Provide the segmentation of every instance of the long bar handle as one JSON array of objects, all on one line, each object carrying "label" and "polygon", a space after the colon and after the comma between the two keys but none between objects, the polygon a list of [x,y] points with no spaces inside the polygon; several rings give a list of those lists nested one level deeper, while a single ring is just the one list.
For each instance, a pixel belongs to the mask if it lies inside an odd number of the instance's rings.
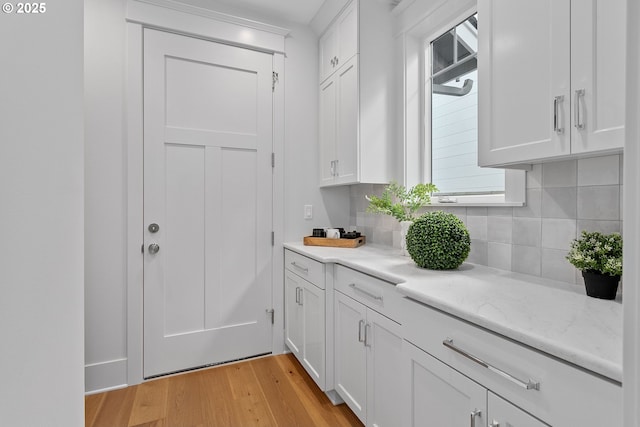
[{"label": "long bar handle", "polygon": [[369,333],[371,329],[371,325],[368,323],[366,323],[364,329],[365,332],[364,337],[364,346],[367,347],[371,347],[371,344],[369,340]]},{"label": "long bar handle", "polygon": [[470,427],[476,427],[476,422],[475,424],[476,417],[480,416],[483,413],[479,410],[475,409],[476,410],[471,411],[470,416]]},{"label": "long bar handle", "polygon": [[540,390],[540,383],[535,381],[530,378],[525,382],[493,366],[479,358],[470,354],[454,345],[453,339],[447,338],[441,343],[446,347],[456,352],[478,364],[501,376],[519,386],[527,390]]},{"label": "long bar handle", "polygon": [[383,301],[383,297],[372,293],[366,290],[359,287],[354,283],[352,283],[348,286],[376,300]]},{"label": "long bar handle", "polygon": [[[363,327],[365,323],[364,319],[359,321],[358,332],[358,341],[360,342],[364,342],[363,333]],[[365,332],[366,334],[366,331]]]},{"label": "long bar handle", "polygon": [[553,129],[555,133],[562,134],[564,133],[564,128],[560,127],[559,110],[559,103],[564,101],[564,96],[560,95],[562,96],[555,96],[554,99],[553,106],[554,112]]},{"label": "long bar handle", "polygon": [[295,302],[298,304],[300,304],[300,287],[296,287],[296,297]]},{"label": "long bar handle", "polygon": [[299,305],[303,305],[303,293],[304,289],[303,288],[299,288],[299,292],[298,301]]},{"label": "long bar handle", "polygon": [[290,263],[292,266],[297,268],[306,273],[308,273],[309,269],[306,267],[302,266],[298,264],[294,261]]},{"label": "long bar handle", "polygon": [[580,109],[581,105],[580,98],[585,96],[585,89],[579,89],[574,91],[574,126],[578,129],[584,129],[585,126],[581,119],[580,113]]}]

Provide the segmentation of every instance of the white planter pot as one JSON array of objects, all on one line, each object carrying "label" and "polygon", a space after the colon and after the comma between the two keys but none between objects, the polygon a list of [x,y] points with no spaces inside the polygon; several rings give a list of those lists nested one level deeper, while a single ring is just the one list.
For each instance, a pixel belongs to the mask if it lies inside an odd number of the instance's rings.
[{"label": "white planter pot", "polygon": [[408,230],[410,226],[413,222],[411,221],[400,221],[401,229],[400,244],[402,255],[406,256],[410,256],[406,249],[406,237]]}]

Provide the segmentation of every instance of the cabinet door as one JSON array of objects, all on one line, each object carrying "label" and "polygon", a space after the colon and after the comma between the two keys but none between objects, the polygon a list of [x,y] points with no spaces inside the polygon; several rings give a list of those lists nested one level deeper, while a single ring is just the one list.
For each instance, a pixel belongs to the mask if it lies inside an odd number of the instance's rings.
[{"label": "cabinet door", "polygon": [[337,67],[341,66],[358,53],[358,7],[357,0],[354,0],[337,19],[336,23],[337,31]]},{"label": "cabinet door", "polygon": [[571,76],[573,112],[572,116],[571,137],[572,153],[579,153],[622,148],[624,143],[625,99],[625,58],[626,0],[571,0]]},{"label": "cabinet door", "polygon": [[335,165],[337,159],[336,150],[336,134],[337,112],[336,106],[337,84],[336,77],[334,76],[322,84],[320,88],[319,131],[319,151],[318,156],[319,160],[320,182],[320,186],[330,185],[334,183]]},{"label": "cabinet door", "polygon": [[329,77],[336,69],[336,60],[338,53],[338,33],[337,28],[335,25],[328,28],[326,32],[322,36],[319,41],[320,80],[321,83]]},{"label": "cabinet door", "polygon": [[339,292],[334,292],[334,312],[335,316],[334,327],[334,361],[335,389],[349,407],[362,422],[366,424],[366,348],[364,344],[364,339],[366,319],[366,307]]},{"label": "cabinet door", "polygon": [[404,412],[406,418],[404,424],[410,426],[441,426],[454,427],[487,426],[486,407],[486,389],[413,345],[405,340],[403,347],[403,364],[405,372],[405,387],[408,387]]},{"label": "cabinet door", "polygon": [[488,166],[528,161],[570,153],[570,0],[478,0],[479,35],[478,71],[479,75],[479,138],[478,161],[481,166]]},{"label": "cabinet door", "polygon": [[367,322],[365,334],[365,344],[367,351],[367,424],[380,427],[392,427],[398,425],[398,420],[402,418],[403,402],[401,396],[403,387],[402,376],[397,368],[402,362],[402,348],[403,340],[401,336],[401,326],[388,318],[368,308],[367,313]]},{"label": "cabinet door", "polygon": [[490,427],[547,427],[549,425],[535,418],[512,404],[491,392],[488,392],[488,418]]},{"label": "cabinet door", "polygon": [[359,105],[358,98],[358,56],[356,55],[341,67],[336,74],[337,82],[337,97],[336,101],[337,119],[336,148],[337,160],[336,183],[341,184],[355,183],[358,182],[358,109]]},{"label": "cabinet door", "polygon": [[285,311],[284,315],[285,327],[285,342],[287,346],[300,361],[302,357],[303,339],[303,326],[302,307],[299,303],[299,295],[301,291],[303,279],[285,269]]},{"label": "cabinet door", "polygon": [[304,367],[321,389],[325,390],[325,291],[308,282],[305,282],[300,297],[300,303],[303,309],[303,319],[304,329],[302,362]]}]

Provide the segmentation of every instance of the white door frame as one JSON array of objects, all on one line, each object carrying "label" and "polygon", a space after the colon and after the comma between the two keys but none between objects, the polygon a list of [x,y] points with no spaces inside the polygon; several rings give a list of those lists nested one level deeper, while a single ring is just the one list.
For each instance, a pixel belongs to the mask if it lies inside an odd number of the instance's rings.
[{"label": "white door frame", "polygon": [[273,151],[276,159],[273,171],[273,220],[274,242],[272,264],[272,299],[275,312],[272,342],[272,353],[277,354],[285,351],[284,343],[283,244],[284,176],[283,165],[284,135],[284,39],[290,30],[188,6],[183,6],[161,0],[154,0],[155,6],[146,1],[129,0],[127,6],[127,47],[125,103],[126,129],[124,137],[126,141],[126,229],[127,339],[127,384],[132,385],[143,382],[143,257],[142,250],[143,234],[143,28],[152,28],[256,50],[273,54],[273,69],[278,75],[273,98]]}]

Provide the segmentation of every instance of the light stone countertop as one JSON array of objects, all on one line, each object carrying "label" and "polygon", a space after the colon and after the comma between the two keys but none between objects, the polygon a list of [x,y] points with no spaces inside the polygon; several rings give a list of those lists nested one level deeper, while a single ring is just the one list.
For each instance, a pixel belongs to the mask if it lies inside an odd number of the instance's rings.
[{"label": "light stone countertop", "polygon": [[621,298],[611,301],[592,298],[585,295],[583,287],[473,264],[465,263],[456,271],[437,271],[418,268],[410,258],[401,256],[399,250],[388,247],[368,244],[357,249],[305,246],[301,243],[286,243],[284,247],[324,263],[337,263],[396,284],[399,292],[411,298],[529,346],[618,382],[622,382],[622,364],[623,320]]}]

